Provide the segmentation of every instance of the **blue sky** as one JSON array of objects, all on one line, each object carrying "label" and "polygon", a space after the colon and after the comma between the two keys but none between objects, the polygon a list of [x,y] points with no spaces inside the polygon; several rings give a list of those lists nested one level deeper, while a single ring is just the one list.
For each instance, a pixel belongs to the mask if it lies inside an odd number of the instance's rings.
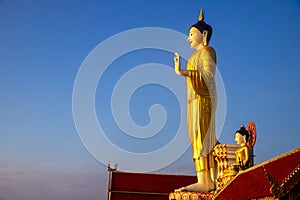
[{"label": "blue sky", "polygon": [[[217,65],[223,79],[227,98],[227,108],[225,124],[219,139],[221,143],[234,143],[234,133],[242,123],[255,122],[257,126],[258,136],[255,148],[256,164],[299,147],[300,138],[298,131],[300,108],[299,104],[300,66],[299,54],[300,50],[300,0],[260,1],[168,1],[44,1],[0,0],[0,112],[0,135],[0,199],[105,199],[106,195],[107,174],[105,166],[95,159],[81,142],[73,120],[72,105],[72,92],[77,73],[83,61],[96,46],[110,37],[127,30],[145,27],[161,27],[187,34],[190,26],[197,21],[200,6],[205,10],[205,21],[213,26],[214,31],[210,44],[216,49],[218,61]],[[96,112],[99,122],[111,140],[119,146],[133,152],[147,152],[165,145],[174,135],[178,122],[178,103],[173,95],[167,90],[157,85],[146,85],[133,94],[129,109],[133,119],[141,126],[149,124],[148,109],[152,104],[161,103],[168,113],[166,126],[159,135],[148,140],[139,140],[124,136],[114,122],[109,105],[113,86],[119,77],[137,65],[148,63],[160,63],[173,67],[173,53],[147,49],[123,55],[110,66],[99,82],[96,93]],[[194,174],[190,149],[183,156],[170,166],[160,169],[158,173]],[[119,162],[112,157],[112,164]]]}]

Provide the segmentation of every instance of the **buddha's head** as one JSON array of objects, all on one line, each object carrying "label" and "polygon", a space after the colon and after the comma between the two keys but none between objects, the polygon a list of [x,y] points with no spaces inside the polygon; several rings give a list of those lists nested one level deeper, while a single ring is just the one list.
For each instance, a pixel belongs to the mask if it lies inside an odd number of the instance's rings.
[{"label": "buddha's head", "polygon": [[211,38],[212,32],[212,27],[204,22],[204,18],[201,9],[199,17],[199,21],[190,27],[188,39],[187,39],[191,46],[191,48],[197,49],[198,46],[202,44],[203,45],[208,45],[209,42]]},{"label": "buddha's head", "polygon": [[247,142],[249,138],[249,134],[247,130],[245,129],[244,125],[241,125],[241,126],[240,130],[237,130],[235,134],[235,140],[238,145],[242,145],[247,143],[245,142]]}]

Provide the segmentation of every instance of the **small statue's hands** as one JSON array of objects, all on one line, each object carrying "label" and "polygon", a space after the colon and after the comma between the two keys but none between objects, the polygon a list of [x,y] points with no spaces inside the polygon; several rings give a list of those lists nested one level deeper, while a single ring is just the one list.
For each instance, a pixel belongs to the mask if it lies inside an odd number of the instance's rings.
[{"label": "small statue's hands", "polygon": [[175,53],[174,58],[175,70],[176,74],[181,75],[181,73],[180,70],[181,72],[180,67],[180,57],[178,53]]}]

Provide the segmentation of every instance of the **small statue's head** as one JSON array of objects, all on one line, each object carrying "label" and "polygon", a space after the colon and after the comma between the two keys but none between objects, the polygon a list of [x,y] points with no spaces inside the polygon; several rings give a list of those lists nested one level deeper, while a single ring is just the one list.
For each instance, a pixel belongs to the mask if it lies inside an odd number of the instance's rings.
[{"label": "small statue's head", "polygon": [[244,124],[243,126],[242,124],[240,129],[236,131],[235,135],[235,139],[236,143],[240,145],[244,144],[248,141],[249,137],[249,132],[245,129]]},{"label": "small statue's head", "polygon": [[212,27],[204,21],[203,12],[202,14],[202,9],[201,9],[199,17],[199,21],[190,27],[188,40],[190,43],[192,48],[195,48],[195,46],[201,44],[208,45],[212,35]]}]

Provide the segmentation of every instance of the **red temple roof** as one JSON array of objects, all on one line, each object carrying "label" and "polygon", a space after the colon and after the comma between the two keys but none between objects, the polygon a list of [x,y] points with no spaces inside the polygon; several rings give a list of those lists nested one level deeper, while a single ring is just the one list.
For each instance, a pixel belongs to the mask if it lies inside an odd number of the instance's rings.
[{"label": "red temple roof", "polygon": [[138,173],[134,173],[120,172],[116,171],[111,173],[111,185],[109,189],[110,195],[110,199],[113,200],[164,200],[168,199],[169,193],[175,190],[174,189],[182,187],[184,185],[188,185],[196,182],[197,180],[196,176],[177,175],[155,174]]},{"label": "red temple roof", "polygon": [[[300,173],[300,148],[297,149],[260,164],[238,173],[225,187],[208,199],[221,200],[245,200],[276,196],[276,198],[286,195],[289,191],[299,187]],[[196,182],[197,178],[195,176],[177,175],[153,174],[120,172],[116,171],[111,171],[108,192],[109,200],[164,200],[168,199],[168,195],[176,189]]]},{"label": "red temple roof", "polygon": [[241,200],[245,199],[253,199],[263,197],[269,197],[274,195],[270,190],[273,185],[278,187],[285,185],[288,187],[285,187],[286,192],[294,186],[299,182],[299,177],[293,180],[293,182],[289,181],[293,175],[299,176],[300,162],[300,148],[295,150],[270,160],[253,167],[241,172],[235,177],[231,181],[228,185],[215,196],[214,200],[224,200],[237,199]]}]

